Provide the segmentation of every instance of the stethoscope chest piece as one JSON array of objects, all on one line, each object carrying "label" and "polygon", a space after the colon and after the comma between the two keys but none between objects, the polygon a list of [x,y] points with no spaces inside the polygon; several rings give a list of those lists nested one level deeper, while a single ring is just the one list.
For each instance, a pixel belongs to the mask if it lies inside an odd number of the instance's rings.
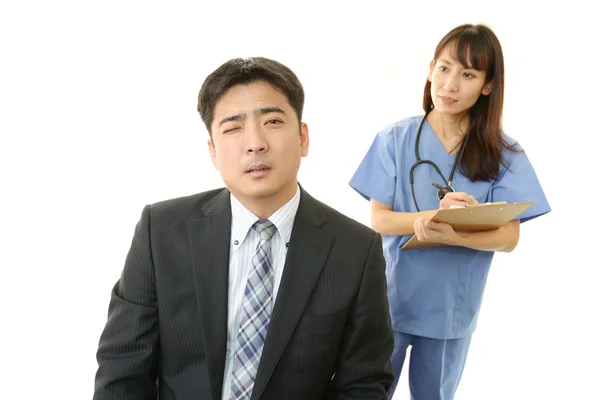
[{"label": "stethoscope chest piece", "polygon": [[442,186],[435,183],[431,184],[438,189],[437,194],[437,196],[440,201],[444,198],[447,193],[455,192],[455,190],[450,186]]}]

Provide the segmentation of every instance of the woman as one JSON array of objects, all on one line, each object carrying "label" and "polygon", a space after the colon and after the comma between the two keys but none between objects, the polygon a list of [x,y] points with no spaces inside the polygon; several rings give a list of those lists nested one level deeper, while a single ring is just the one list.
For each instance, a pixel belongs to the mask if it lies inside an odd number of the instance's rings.
[{"label": "woman", "polygon": [[[388,292],[395,343],[392,361],[396,379],[389,393],[391,399],[401,373],[407,347],[411,346],[409,382],[412,398],[417,400],[452,399],[459,383],[465,363],[471,336],[475,329],[488,273],[495,251],[511,252],[518,243],[520,224],[551,211],[532,165],[522,148],[501,129],[504,83],[504,64],[501,46],[496,36],[488,27],[480,25],[462,25],[450,31],[437,46],[425,86],[423,104],[426,116],[414,116],[390,125],[377,134],[372,145],[350,182],[351,186],[371,203],[372,227],[383,235],[387,266]],[[428,220],[439,209],[495,201],[517,202],[535,201],[534,205],[508,224],[493,231],[471,233],[455,232],[451,226]],[[437,242],[444,246],[407,250],[400,249],[414,233],[421,242]]]}]

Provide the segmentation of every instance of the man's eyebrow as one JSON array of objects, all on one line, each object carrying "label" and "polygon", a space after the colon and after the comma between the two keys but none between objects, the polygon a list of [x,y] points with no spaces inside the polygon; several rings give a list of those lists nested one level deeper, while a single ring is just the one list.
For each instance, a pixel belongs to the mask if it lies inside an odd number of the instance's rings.
[{"label": "man's eyebrow", "polygon": [[[254,113],[257,116],[263,115],[271,113],[280,113],[284,115],[287,115],[285,111],[279,107],[275,106],[269,106],[267,107],[262,107],[255,110]],[[242,121],[247,117],[246,113],[238,113],[224,118],[219,122],[218,126],[220,127],[224,124],[228,122]]]},{"label": "man's eyebrow", "polygon": [[240,121],[244,119],[245,119],[246,115],[245,113],[238,113],[240,114],[235,114],[224,118],[220,121],[218,126],[220,127],[224,124],[228,122],[236,121]]},{"label": "man's eyebrow", "polygon": [[270,113],[280,113],[284,115],[286,115],[285,111],[279,107],[275,106],[270,106],[266,107],[262,107],[254,111],[255,115],[259,116],[260,115],[264,115]]}]

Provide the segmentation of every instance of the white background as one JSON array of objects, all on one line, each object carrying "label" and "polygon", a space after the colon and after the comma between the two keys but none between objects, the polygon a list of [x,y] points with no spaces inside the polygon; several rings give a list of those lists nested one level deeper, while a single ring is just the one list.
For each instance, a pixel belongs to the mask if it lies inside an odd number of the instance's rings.
[{"label": "white background", "polygon": [[[556,3],[482,1],[368,2],[368,7],[341,2],[297,2],[71,1],[4,1],[0,7],[0,162],[2,183],[0,236],[1,383],[3,399],[83,399],[92,397],[98,339],[105,323],[110,291],[121,271],[136,223],[145,204],[223,185],[206,151],[207,134],[196,111],[197,94],[205,76],[231,57],[267,56],[285,63],[297,73],[306,90],[305,120],[310,127],[311,151],[301,167],[300,182],[317,198],[369,225],[369,206],[347,184],[378,130],[395,120],[421,113],[422,90],[435,45],[447,31],[462,23],[485,23],[495,30],[503,45],[506,67],[504,130],[522,143],[536,170],[554,211],[522,226],[521,245],[511,254],[499,254],[493,263],[479,324],[456,399],[598,399],[599,316],[598,273],[598,153],[598,27],[591,8],[578,1]],[[404,373],[395,400],[410,398]]]}]

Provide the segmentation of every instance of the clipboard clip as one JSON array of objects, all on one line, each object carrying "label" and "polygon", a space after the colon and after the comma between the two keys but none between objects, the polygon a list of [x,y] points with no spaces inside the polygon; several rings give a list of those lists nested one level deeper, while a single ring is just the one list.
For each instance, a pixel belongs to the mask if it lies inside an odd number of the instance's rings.
[{"label": "clipboard clip", "polygon": [[495,205],[504,205],[509,203],[505,201],[498,201],[496,202],[490,202],[474,204],[468,204],[464,206],[468,208],[473,208],[477,207]]}]

